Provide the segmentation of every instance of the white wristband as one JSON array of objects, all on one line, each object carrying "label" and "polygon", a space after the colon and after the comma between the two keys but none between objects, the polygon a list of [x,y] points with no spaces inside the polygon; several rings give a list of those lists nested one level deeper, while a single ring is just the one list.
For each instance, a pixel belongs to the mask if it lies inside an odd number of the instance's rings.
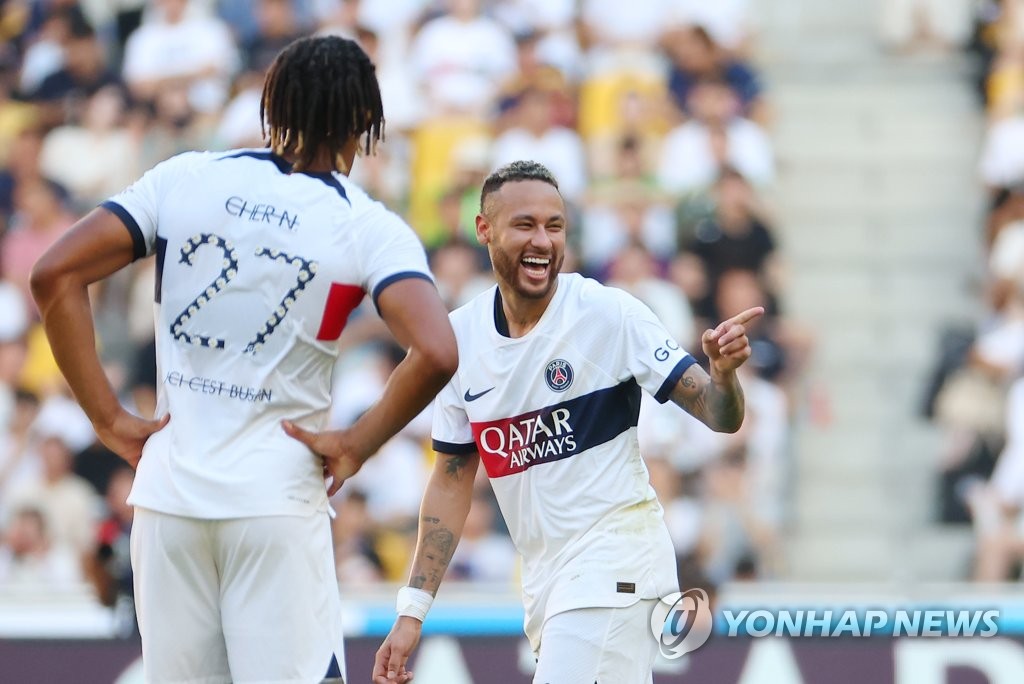
[{"label": "white wristband", "polygon": [[429,592],[419,589],[403,586],[398,591],[396,603],[396,608],[398,616],[410,616],[423,622],[432,604],[433,597]]}]

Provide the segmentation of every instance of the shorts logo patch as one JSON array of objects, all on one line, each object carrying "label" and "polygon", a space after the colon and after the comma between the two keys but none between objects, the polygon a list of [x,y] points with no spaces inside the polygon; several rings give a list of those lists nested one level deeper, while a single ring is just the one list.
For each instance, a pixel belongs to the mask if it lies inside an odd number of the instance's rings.
[{"label": "shorts logo patch", "polygon": [[570,364],[566,361],[562,359],[556,359],[548,364],[545,371],[545,380],[548,387],[555,392],[562,392],[568,389],[572,384],[574,377],[574,372]]}]

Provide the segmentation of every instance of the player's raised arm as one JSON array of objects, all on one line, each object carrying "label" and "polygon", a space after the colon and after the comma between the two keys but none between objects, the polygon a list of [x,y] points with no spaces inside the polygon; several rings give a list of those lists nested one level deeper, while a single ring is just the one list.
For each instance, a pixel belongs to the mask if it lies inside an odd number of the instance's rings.
[{"label": "player's raised arm", "polygon": [[755,307],[723,322],[714,329],[705,330],[701,340],[703,349],[710,361],[710,375],[694,363],[689,367],[671,392],[672,401],[686,410],[715,431],[734,433],[742,426],[745,405],[743,392],[735,372],[752,354],[744,325],[764,313],[763,307]]},{"label": "player's raised arm", "polygon": [[166,424],[166,417],[160,421],[144,420],[128,413],[120,404],[104,372],[96,350],[92,313],[87,289],[89,285],[105,278],[131,263],[139,255],[139,246],[121,219],[106,209],[96,209],[80,220],[43,255],[33,268],[31,286],[55,360],[102,442],[134,467],[138,461],[147,438]]},{"label": "player's raised arm", "polygon": [[419,641],[423,620],[438,589],[460,538],[471,506],[473,484],[479,463],[479,455],[475,452],[470,454],[437,454],[434,470],[427,485],[421,506],[417,545],[412,565],[408,586],[400,590],[397,604],[398,616],[391,632],[377,652],[373,672],[373,681],[377,684],[409,681],[413,676],[404,666]]}]

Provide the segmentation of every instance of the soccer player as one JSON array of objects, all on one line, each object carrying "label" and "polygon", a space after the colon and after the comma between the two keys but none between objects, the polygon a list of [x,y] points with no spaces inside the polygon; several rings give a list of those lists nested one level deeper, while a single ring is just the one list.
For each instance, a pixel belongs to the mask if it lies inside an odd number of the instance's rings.
[{"label": "soccer player", "polygon": [[405,665],[421,634],[422,623],[458,542],[470,506],[474,476],[482,462],[523,563],[522,576],[526,634],[538,660],[535,682],[543,684],[635,684],[649,682],[658,642],[650,635],[649,618],[657,598],[679,591],[673,547],[636,441],[641,387],[662,402],[671,400],[717,431],[735,432],[744,420],[744,398],[735,370],[752,354],[743,325],[764,312],[753,308],[703,333],[702,346],[710,361],[710,376],[681,348],[646,306],[630,295],[574,274],[561,274],[568,218],[555,178],[536,162],[515,162],[492,173],[483,184],[476,236],[489,252],[498,284],[450,315],[459,345],[460,369],[434,402],[433,445],[439,456],[422,501],[417,545],[408,585],[399,590],[397,622],[376,655],[373,677],[378,684],[412,679]]},{"label": "soccer player", "polygon": [[[355,43],[335,36],[297,40],[279,55],[266,76],[261,111],[270,148],[182,154],[157,165],[133,185],[86,216],[37,263],[31,280],[55,358],[102,441],[138,469],[129,500],[135,509],[131,551],[146,682],[317,682],[345,677],[340,607],[329,526],[328,497],[374,452],[426,406],[456,371],[458,351],[447,314],[430,278],[423,248],[409,227],[346,178],[359,147],[370,153],[381,136],[384,116],[373,64]],[[150,254],[156,256],[156,324],[159,376],[157,421],[135,417],[120,405],[97,360],[87,286]],[[319,432],[328,418],[335,342],[364,293],[369,293],[393,335],[410,352],[392,375],[380,401],[347,431]]]}]

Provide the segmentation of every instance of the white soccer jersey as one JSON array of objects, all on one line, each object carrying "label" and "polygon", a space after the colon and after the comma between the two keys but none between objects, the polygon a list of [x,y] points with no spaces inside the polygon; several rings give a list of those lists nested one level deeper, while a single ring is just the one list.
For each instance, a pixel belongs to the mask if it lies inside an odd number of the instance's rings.
[{"label": "white soccer jersey", "polygon": [[562,274],[548,308],[534,328],[521,338],[510,338],[496,286],[450,314],[461,358],[458,372],[438,396],[435,404],[433,434],[435,451],[450,454],[479,452],[515,545],[522,556],[526,631],[536,651],[544,619],[560,612],[583,607],[619,607],[678,591],[674,550],[637,443],[636,431],[642,387],[663,402],[694,359],[675,342],[648,307],[627,293],[572,274]]},{"label": "white soccer jersey", "polygon": [[307,515],[328,506],[320,460],[282,430],[281,419],[289,419],[310,430],[324,429],[329,412],[332,369],[338,353],[335,345],[349,314],[369,292],[375,300],[387,285],[407,277],[430,278],[424,249],[410,228],[342,174],[289,174],[289,163],[266,150],[236,150],[222,153],[185,153],[159,164],[128,189],[102,205],[120,217],[134,237],[137,258],[155,254],[157,267],[156,316],[158,415],[170,413],[170,425],[150,438],[144,449],[129,503],[166,513],[212,519],[268,515]]}]

